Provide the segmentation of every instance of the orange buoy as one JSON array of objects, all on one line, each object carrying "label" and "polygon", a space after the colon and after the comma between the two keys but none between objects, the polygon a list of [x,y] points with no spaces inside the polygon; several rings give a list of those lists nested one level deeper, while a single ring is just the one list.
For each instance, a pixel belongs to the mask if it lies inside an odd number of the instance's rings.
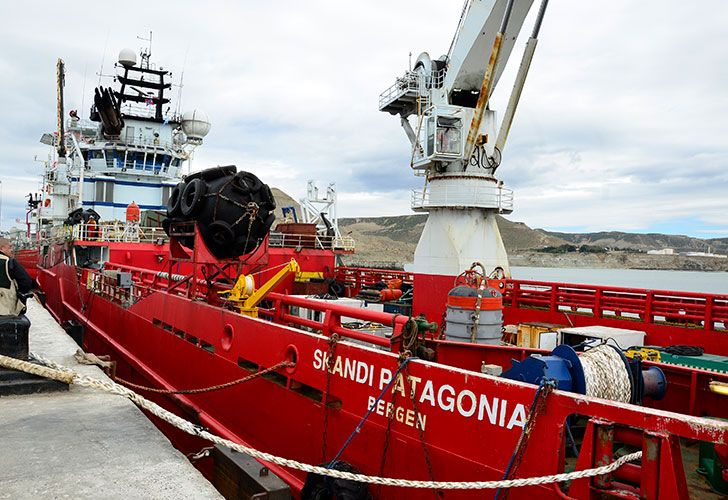
[{"label": "orange buoy", "polygon": [[390,289],[395,289],[400,290],[403,282],[401,279],[395,278],[388,281],[387,282],[387,287]]},{"label": "orange buoy", "polygon": [[390,301],[397,300],[401,297],[403,293],[400,289],[388,288],[380,291],[380,301]]},{"label": "orange buoy", "polygon": [[126,222],[140,222],[140,209],[138,205],[133,201],[126,207]]}]

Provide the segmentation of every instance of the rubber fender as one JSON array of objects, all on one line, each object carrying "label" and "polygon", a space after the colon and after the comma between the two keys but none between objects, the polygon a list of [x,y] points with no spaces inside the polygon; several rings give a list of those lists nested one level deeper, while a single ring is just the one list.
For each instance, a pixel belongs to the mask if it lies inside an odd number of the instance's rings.
[{"label": "rubber fender", "polygon": [[236,165],[229,165],[227,166],[222,166],[214,167],[192,173],[186,177],[186,181],[189,182],[195,179],[200,179],[206,182],[209,182],[217,179],[234,175],[237,171]]},{"label": "rubber fender", "polygon": [[[365,483],[329,477],[316,474],[309,474],[301,492],[301,496],[302,500],[367,500],[372,498]],[[360,473],[357,469],[345,462],[338,461],[334,464],[333,469],[345,472],[356,473]]]},{"label": "rubber fender", "polygon": [[251,173],[243,171],[236,173],[233,182],[233,187],[242,194],[246,194],[259,191],[263,184],[258,177]]},{"label": "rubber fender", "polygon": [[200,211],[202,205],[202,201],[207,191],[207,184],[201,179],[193,179],[187,183],[181,196],[180,205],[182,214],[187,217],[191,217]]},{"label": "rubber fender", "polygon": [[273,194],[270,188],[266,183],[262,185],[263,190],[263,194],[265,199],[265,202],[269,205],[266,207],[270,210],[275,210],[277,205]]},{"label": "rubber fender", "polygon": [[218,249],[224,249],[232,244],[235,238],[234,233],[229,224],[223,221],[215,221],[209,225],[208,230],[210,237],[208,246],[214,246]]},{"label": "rubber fender", "polygon": [[102,218],[100,216],[95,210],[91,209],[85,209],[82,213],[82,215],[84,223],[86,223],[91,219],[98,221]]},{"label": "rubber fender", "polygon": [[262,230],[264,235],[267,234],[275,221],[276,217],[275,218],[275,213],[272,212],[271,211],[263,222]]},{"label": "rubber fender", "polygon": [[185,187],[185,182],[180,182],[171,190],[170,196],[167,202],[167,217],[178,217],[182,214],[181,211],[181,203],[182,193]]}]

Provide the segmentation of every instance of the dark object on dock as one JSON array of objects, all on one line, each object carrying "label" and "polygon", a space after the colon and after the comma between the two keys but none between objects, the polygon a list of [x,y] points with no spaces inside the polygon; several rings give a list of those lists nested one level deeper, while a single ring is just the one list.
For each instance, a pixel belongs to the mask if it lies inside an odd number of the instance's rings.
[{"label": "dark object on dock", "polygon": [[[305,500],[334,499],[359,500],[370,500],[371,496],[368,491],[366,483],[364,483],[330,477],[325,477],[318,474],[310,473],[307,477],[304,487],[301,493],[301,498]],[[361,472],[349,464],[342,461],[336,461],[332,467],[333,469],[356,474]]]},{"label": "dark object on dock", "polygon": [[[19,316],[0,316],[0,354],[23,360],[28,360],[29,352],[28,334],[31,322],[24,314]],[[34,393],[67,390],[68,385],[19,371],[0,368],[0,396],[11,395],[30,394]]]},{"label": "dark object on dock", "polygon": [[291,498],[290,488],[282,479],[249,455],[233,451],[215,444],[212,453],[214,464],[214,475],[213,484],[226,499],[254,499],[282,500]]}]

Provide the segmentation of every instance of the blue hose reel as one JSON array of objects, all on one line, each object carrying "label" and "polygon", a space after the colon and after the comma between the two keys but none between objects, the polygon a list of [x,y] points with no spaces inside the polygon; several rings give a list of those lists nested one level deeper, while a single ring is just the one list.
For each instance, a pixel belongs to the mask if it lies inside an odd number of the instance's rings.
[{"label": "blue hose reel", "polygon": [[[538,385],[545,379],[551,379],[555,381],[559,390],[577,393],[586,395],[586,381],[582,362],[576,351],[569,345],[563,344],[558,346],[548,355],[532,355],[522,361],[512,360],[512,365],[510,369],[503,373],[502,377]],[[659,367],[653,366],[643,371],[641,359],[630,360],[616,346],[608,345],[618,352],[625,365],[631,384],[631,394],[630,403],[641,404],[645,396],[658,401],[664,397],[667,386],[665,375]]]}]

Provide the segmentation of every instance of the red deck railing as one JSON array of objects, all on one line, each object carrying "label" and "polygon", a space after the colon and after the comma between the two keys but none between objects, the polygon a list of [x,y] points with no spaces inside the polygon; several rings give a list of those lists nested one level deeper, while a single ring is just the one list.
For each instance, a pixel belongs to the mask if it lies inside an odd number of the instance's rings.
[{"label": "red deck railing", "polygon": [[605,318],[631,320],[649,324],[663,324],[715,331],[728,329],[728,295],[721,295],[685,292],[613,287],[520,280],[510,280],[507,284],[504,296],[504,306],[516,309],[541,309],[554,313],[587,315],[597,318]]},{"label": "red deck railing", "polygon": [[374,285],[376,283],[393,279],[400,279],[405,283],[413,284],[414,274],[405,271],[349,267],[337,267],[335,274],[336,281],[344,284],[349,291],[349,296],[353,296],[359,293],[361,289]]},{"label": "red deck railing", "polygon": [[[393,345],[389,338],[343,326],[341,318],[346,317],[365,322],[378,323],[392,328],[392,335],[396,337],[401,331],[408,318],[405,316],[342,305],[338,303],[276,293],[271,293],[265,298],[273,304],[271,309],[260,309],[260,315],[279,323],[287,324],[319,331],[328,336],[335,333],[343,337],[365,342],[389,349],[396,349],[398,344]],[[205,281],[192,276],[170,275],[163,273],[117,263],[106,263],[105,269],[129,272],[134,283],[133,291],[120,288],[101,273],[93,270],[88,270],[93,276],[96,292],[112,300],[140,300],[152,293],[163,292],[181,296],[189,296],[192,292],[193,298],[205,299],[216,292],[209,290]],[[319,320],[300,317],[291,313],[290,307],[303,308],[321,313]],[[82,282],[86,283],[88,279],[87,275],[82,277]]]},{"label": "red deck railing", "polygon": [[[507,280],[504,303],[507,315],[518,320],[518,310],[528,310],[532,312],[528,320],[532,322],[534,315],[538,316],[538,311],[551,313],[551,320],[557,315],[568,324],[568,317],[574,315],[641,323],[648,325],[664,325],[693,330],[697,328],[713,332],[728,330],[728,295],[712,294],[577,284],[520,280]],[[402,271],[347,267],[339,267],[336,271],[336,279],[346,285],[354,296],[361,288],[396,277],[406,283],[413,283],[413,274]],[[550,321],[544,313],[542,321]]]}]

